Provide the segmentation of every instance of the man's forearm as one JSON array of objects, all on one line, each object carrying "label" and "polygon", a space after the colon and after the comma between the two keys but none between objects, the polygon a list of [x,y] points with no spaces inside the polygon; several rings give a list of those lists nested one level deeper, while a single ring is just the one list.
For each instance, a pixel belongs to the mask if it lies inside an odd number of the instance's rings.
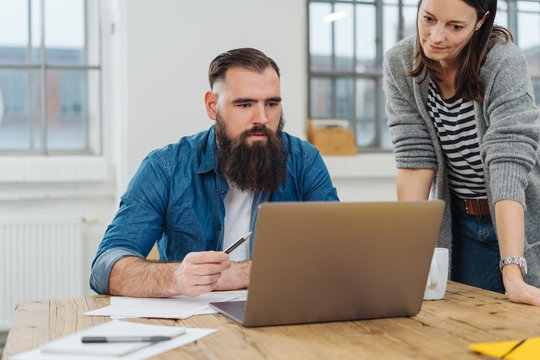
[{"label": "man's forearm", "polygon": [[177,295],[179,294],[178,284],[174,274],[178,266],[178,263],[160,263],[150,262],[140,258],[130,256],[122,258],[115,263],[112,268],[109,279],[109,293],[112,295],[117,295],[137,297],[165,297]]}]

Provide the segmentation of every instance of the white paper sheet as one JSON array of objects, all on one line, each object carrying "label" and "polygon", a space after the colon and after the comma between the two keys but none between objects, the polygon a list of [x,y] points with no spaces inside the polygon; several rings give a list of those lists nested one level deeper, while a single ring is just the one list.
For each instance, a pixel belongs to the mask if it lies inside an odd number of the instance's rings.
[{"label": "white paper sheet", "polygon": [[[113,320],[113,321],[89,328],[42,345],[42,349],[37,349],[13,356],[12,360],[47,360],[58,359],[88,360],[98,358],[102,360],[136,360],[145,359],[200,339],[216,331],[216,329],[182,328],[176,327],[142,324]],[[172,336],[180,331],[185,334],[174,337],[170,340],[151,344],[83,344],[81,340],[82,336],[98,336],[111,333],[118,335],[139,335],[143,333],[147,335],[155,335],[159,334]],[[117,346],[143,346],[138,349],[128,349],[129,353],[123,356],[113,355],[119,352]],[[42,351],[46,348],[50,351]],[[108,345],[112,349],[107,349]],[[53,350],[57,352],[48,352]]]},{"label": "white paper sheet", "polygon": [[178,296],[167,298],[142,298],[122,297],[112,296],[110,306],[83,313],[86,315],[93,316],[110,316],[114,318],[134,318],[138,317],[183,319],[195,315],[216,313],[217,312],[209,307],[209,302],[222,302],[229,301],[246,300],[247,296],[247,290],[239,290],[235,291],[223,291],[206,293],[192,298],[184,296]]},{"label": "white paper sheet", "polygon": [[44,344],[39,348],[44,352],[76,354],[82,354],[109,355],[121,356],[139,349],[152,345],[152,343],[144,342],[120,343],[95,343],[89,344],[80,342],[83,336],[101,336],[105,337],[116,336],[165,336],[174,337],[179,336],[185,333],[185,328],[181,327],[154,325],[119,321],[111,321],[63,337]]}]

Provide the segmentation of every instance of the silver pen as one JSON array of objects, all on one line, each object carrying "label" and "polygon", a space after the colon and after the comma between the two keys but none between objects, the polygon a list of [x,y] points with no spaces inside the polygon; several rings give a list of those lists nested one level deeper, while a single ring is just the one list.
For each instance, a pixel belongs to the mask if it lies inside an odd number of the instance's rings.
[{"label": "silver pen", "polygon": [[245,241],[247,240],[252,233],[251,231],[250,231],[238,240],[232,244],[226,249],[223,252],[227,254],[231,253],[231,252],[239,246]]},{"label": "silver pen", "polygon": [[106,343],[129,342],[159,342],[164,341],[171,340],[171,337],[167,336],[85,336],[80,340],[84,343]]}]

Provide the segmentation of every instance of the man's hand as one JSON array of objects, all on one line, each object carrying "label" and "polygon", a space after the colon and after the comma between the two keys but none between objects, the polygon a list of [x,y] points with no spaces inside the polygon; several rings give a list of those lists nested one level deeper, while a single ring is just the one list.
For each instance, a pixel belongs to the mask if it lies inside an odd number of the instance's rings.
[{"label": "man's hand", "polygon": [[109,279],[109,294],[136,297],[166,297],[178,295],[195,296],[215,290],[230,290],[248,288],[251,261],[247,261],[238,263],[229,261],[229,255],[222,252],[207,251],[188,253],[182,262],[152,262],[136,257],[126,257],[119,260],[113,265]]},{"label": "man's hand", "polygon": [[113,265],[109,278],[109,294],[114,295],[137,297],[166,297],[178,295],[194,296],[211,291],[216,288],[218,280],[224,271],[230,268],[231,264],[228,255],[222,252],[210,251],[206,252],[193,252],[186,255],[183,262],[153,262],[137,257],[125,257],[119,260]]},{"label": "man's hand", "polygon": [[181,294],[192,297],[214,290],[218,284],[218,280],[222,277],[223,272],[230,268],[231,264],[229,260],[229,255],[222,252],[208,251],[206,252],[193,252],[186,255],[182,263],[180,263],[174,273],[178,288]]}]

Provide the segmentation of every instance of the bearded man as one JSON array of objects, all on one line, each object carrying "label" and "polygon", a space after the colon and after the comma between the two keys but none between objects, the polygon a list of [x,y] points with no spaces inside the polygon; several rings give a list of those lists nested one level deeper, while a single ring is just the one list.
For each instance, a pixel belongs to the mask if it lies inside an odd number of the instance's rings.
[{"label": "bearded man", "polygon": [[[282,131],[284,123],[282,117],[279,68],[273,60],[257,49],[243,48],[229,51],[219,55],[211,62],[209,69],[210,90],[205,95],[205,103],[208,116],[217,123],[205,132],[182,138],[179,142],[151,152],[144,160],[122,197],[119,210],[105,234],[92,265],[90,285],[96,293],[140,297],[164,297],[178,295],[194,296],[214,290],[229,290],[245,288],[249,285],[252,242],[246,242],[229,255],[221,251],[255,227],[258,205],[268,201],[338,201],[337,194],[320,154],[310,144]],[[147,261],[146,257],[156,242],[160,256],[160,262]]]}]

